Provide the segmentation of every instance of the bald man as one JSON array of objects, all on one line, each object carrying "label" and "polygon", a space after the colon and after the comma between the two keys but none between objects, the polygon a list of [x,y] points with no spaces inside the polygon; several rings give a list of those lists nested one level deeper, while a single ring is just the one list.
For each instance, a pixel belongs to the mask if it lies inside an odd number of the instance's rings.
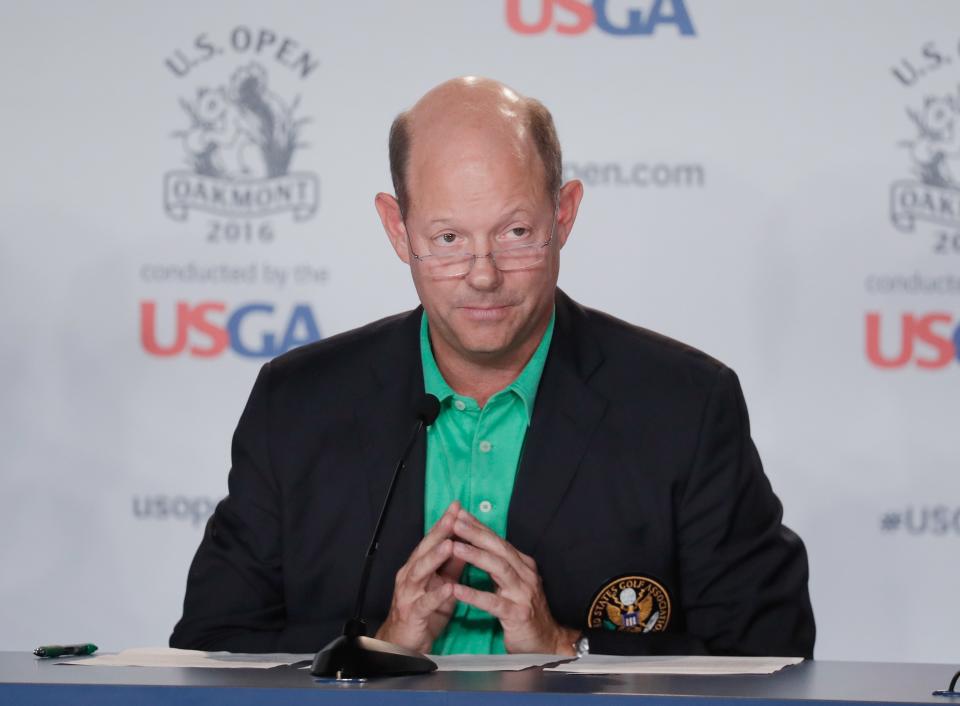
[{"label": "bald man", "polygon": [[189,572],[183,616],[170,639],[171,646],[249,652],[313,652],[338,635],[352,611],[365,551],[397,457],[414,427],[413,410],[426,391],[441,400],[441,414],[416,444],[398,485],[370,580],[365,616],[378,637],[418,651],[438,653],[542,653],[813,655],[814,625],[807,590],[807,558],[800,538],[781,524],[782,512],[751,441],[745,403],[735,374],[719,362],[685,345],[578,305],[557,288],[560,253],[574,226],[584,187],[578,180],[561,184],[561,151],[551,116],[543,105],[491,80],[469,77],[442,83],[396,119],[389,135],[390,165],[396,196],[380,192],[374,203],[395,253],[409,267],[422,307],[284,354],[263,367],[234,435],[228,496],[216,508]]}]

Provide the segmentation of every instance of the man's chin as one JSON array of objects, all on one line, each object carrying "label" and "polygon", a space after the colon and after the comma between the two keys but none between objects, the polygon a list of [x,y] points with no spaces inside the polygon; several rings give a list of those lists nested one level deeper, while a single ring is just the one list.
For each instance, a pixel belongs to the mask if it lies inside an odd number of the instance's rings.
[{"label": "man's chin", "polygon": [[473,331],[471,335],[457,336],[461,351],[466,355],[475,359],[494,359],[507,353],[511,350],[512,339],[501,332],[490,331],[483,335],[479,335]]},{"label": "man's chin", "polygon": [[510,348],[506,343],[500,342],[471,342],[462,343],[462,350],[466,355],[475,359],[495,359],[509,352]]}]

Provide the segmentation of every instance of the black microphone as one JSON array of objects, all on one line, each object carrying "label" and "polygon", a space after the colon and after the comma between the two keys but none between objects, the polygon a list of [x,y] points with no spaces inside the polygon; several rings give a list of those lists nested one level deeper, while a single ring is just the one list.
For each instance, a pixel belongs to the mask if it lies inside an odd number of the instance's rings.
[{"label": "black microphone", "polygon": [[386,494],[364,562],[353,617],[345,624],[342,635],[334,640],[315,655],[311,670],[311,675],[342,680],[427,673],[436,670],[437,664],[422,654],[391,643],[366,636],[366,624],[362,616],[373,558],[377,551],[384,522],[400,474],[421,431],[435,421],[440,411],[440,401],[432,394],[425,394],[416,406],[417,424],[396,466]]}]

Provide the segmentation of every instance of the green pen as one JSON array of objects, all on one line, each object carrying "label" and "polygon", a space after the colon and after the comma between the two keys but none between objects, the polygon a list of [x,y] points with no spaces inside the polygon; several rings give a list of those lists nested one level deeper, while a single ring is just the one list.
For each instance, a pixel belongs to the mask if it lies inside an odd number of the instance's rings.
[{"label": "green pen", "polygon": [[84,643],[86,644],[68,645],[64,646],[58,645],[40,646],[34,650],[34,655],[43,658],[54,658],[64,656],[84,656],[93,654],[98,649],[97,646],[91,643]]}]

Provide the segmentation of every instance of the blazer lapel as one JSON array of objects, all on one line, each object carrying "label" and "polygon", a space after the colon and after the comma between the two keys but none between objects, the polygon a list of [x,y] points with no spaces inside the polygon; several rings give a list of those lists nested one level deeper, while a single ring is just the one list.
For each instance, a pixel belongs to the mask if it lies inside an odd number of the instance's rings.
[{"label": "blazer lapel", "polygon": [[[402,319],[398,328],[385,341],[376,359],[370,362],[375,383],[374,388],[355,408],[357,426],[365,430],[366,446],[362,467],[367,493],[371,534],[381,509],[397,462],[416,426],[415,409],[424,392],[418,340],[421,311],[419,307]],[[424,488],[426,451],[425,434],[421,432],[402,472],[385,523],[385,529],[380,543],[396,547],[414,546],[423,536]]]},{"label": "blazer lapel", "polygon": [[539,387],[532,422],[527,432],[524,449],[509,508],[507,538],[516,548],[527,554],[533,554],[539,540],[560,504],[577,470],[591,438],[605,411],[607,401],[588,386],[587,381],[602,361],[602,354],[586,328],[584,311],[558,289],[554,336]]}]

